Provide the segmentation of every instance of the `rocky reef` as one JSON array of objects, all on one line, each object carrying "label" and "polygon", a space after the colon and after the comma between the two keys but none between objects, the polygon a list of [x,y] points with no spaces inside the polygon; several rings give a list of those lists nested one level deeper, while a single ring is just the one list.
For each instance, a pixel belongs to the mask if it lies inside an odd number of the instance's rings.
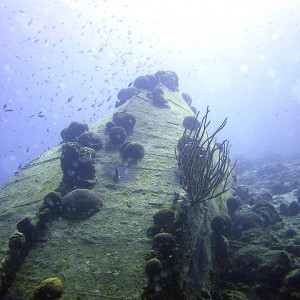
[{"label": "rocky reef", "polygon": [[[300,182],[300,159],[287,162],[276,162],[249,167],[248,170],[238,175],[234,196],[227,199],[227,205],[230,216],[231,229],[225,235],[230,251],[222,261],[225,265],[220,277],[219,287],[222,299],[227,299],[235,294],[238,299],[299,299],[300,295],[300,234],[299,208]],[[227,251],[224,246],[220,250],[223,255]]]}]

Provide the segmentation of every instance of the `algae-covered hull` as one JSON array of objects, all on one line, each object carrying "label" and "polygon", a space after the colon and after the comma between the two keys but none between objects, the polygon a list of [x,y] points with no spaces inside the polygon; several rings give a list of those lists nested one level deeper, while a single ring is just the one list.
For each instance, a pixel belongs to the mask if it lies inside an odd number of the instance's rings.
[{"label": "algae-covered hull", "polygon": [[[179,92],[174,92],[164,87],[164,97],[167,101],[169,107],[157,107],[149,98],[146,91],[142,91],[115,110],[134,113],[136,124],[128,138],[143,145],[145,153],[144,157],[133,164],[122,163],[119,147],[112,145],[105,124],[112,120],[112,114],[105,117],[90,129],[102,138],[104,146],[96,152],[94,160],[96,183],[91,189],[101,198],[103,205],[98,212],[88,218],[80,220],[65,218],[60,215],[47,223],[41,234],[37,235],[28,253],[13,272],[9,283],[8,294],[17,295],[22,299],[32,299],[39,283],[46,278],[57,277],[63,281],[64,291],[61,299],[140,299],[148,282],[148,277],[145,271],[145,256],[152,247],[152,240],[146,236],[147,228],[153,224],[153,215],[163,208],[169,208],[173,205],[174,193],[185,194],[180,186],[174,149],[183,132],[182,121],[188,115],[192,115],[190,108],[184,100]],[[60,160],[62,149],[62,144],[48,151],[15,176],[0,189],[1,252],[2,262],[7,259],[9,238],[15,232],[18,221],[27,216],[35,217],[43,204],[43,197],[58,187],[63,177]],[[200,209],[193,212],[195,224],[195,236],[208,229],[213,215],[224,213],[224,201],[220,197],[210,202],[204,217],[204,212]],[[193,257],[198,254],[194,250],[195,244],[199,243],[199,239],[192,238],[191,244],[183,246],[182,262],[186,267],[179,276],[181,282],[185,282]],[[210,280],[206,275],[195,278],[202,281],[184,291],[187,298],[193,299],[200,289],[209,290]],[[202,249],[207,255],[207,260],[200,262],[207,265],[206,270],[203,274],[209,273],[211,266],[211,247],[209,239],[204,237]]]}]

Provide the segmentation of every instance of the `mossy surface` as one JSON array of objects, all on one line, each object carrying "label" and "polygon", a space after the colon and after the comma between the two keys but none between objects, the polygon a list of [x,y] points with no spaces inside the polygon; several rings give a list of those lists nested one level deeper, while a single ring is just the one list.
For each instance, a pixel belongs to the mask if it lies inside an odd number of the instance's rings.
[{"label": "mossy surface", "polygon": [[[58,277],[63,281],[65,289],[61,299],[109,299],[139,299],[148,280],[144,269],[145,263],[144,257],[147,251],[151,249],[152,241],[146,237],[146,230],[153,222],[153,215],[162,208],[168,208],[172,205],[174,191],[181,191],[177,173],[177,164],[174,153],[174,148],[183,131],[182,122],[185,116],[191,114],[190,109],[179,93],[164,89],[164,96],[168,101],[169,108],[157,108],[150,103],[145,92],[127,102],[90,129],[101,137],[104,147],[96,153],[95,164],[97,183],[91,190],[103,198],[102,210],[86,220],[68,220],[60,218],[50,224],[43,238],[34,245],[17,274],[11,290],[23,297],[28,294],[33,295],[35,286],[43,279],[51,277]],[[58,186],[62,178],[59,158],[61,151],[60,145],[36,160],[31,165],[0,188],[0,210],[1,250],[5,249],[9,237],[15,230],[17,221],[28,214],[37,213],[45,195]],[[134,113],[136,120],[134,130],[128,138],[142,144],[145,149],[145,157],[133,165],[126,166],[132,177],[116,182],[107,173],[107,165],[123,163],[117,147],[109,147],[109,137],[106,133],[106,123],[112,119],[112,113],[125,110]],[[220,205],[220,211],[224,206]]]}]

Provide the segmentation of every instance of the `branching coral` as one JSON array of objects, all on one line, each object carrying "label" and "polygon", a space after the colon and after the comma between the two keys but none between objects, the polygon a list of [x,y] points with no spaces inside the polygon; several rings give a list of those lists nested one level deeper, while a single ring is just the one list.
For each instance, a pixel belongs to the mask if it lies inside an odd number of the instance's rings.
[{"label": "branching coral", "polygon": [[[185,130],[178,146],[179,153],[178,154],[175,148],[175,153],[180,173],[180,182],[184,190],[189,193],[193,204],[206,201],[215,198],[229,190],[230,179],[234,166],[231,168],[229,157],[229,140],[224,140],[221,144],[215,143],[215,138],[218,132],[222,130],[226,124],[228,118],[226,118],[216,131],[209,135],[207,132],[210,122],[208,119],[209,108],[207,107],[206,113],[200,122],[200,126],[196,128],[196,119],[193,128]],[[196,117],[197,119],[199,112]]]}]

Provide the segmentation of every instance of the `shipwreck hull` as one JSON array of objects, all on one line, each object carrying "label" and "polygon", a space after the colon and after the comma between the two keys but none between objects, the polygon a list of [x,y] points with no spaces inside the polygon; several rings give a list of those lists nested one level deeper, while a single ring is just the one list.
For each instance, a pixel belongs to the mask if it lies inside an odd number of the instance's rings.
[{"label": "shipwreck hull", "polygon": [[[151,299],[151,295],[145,295],[145,287],[148,283],[148,277],[145,271],[145,255],[152,247],[152,240],[146,236],[147,228],[153,224],[153,215],[161,209],[174,207],[174,191],[179,192],[181,201],[185,194],[180,185],[174,149],[183,132],[182,121],[188,115],[192,115],[192,111],[180,94],[164,87],[164,96],[168,102],[169,108],[158,108],[152,104],[145,90],[117,108],[115,112],[125,110],[134,114],[136,118],[136,124],[129,138],[142,144],[145,150],[145,157],[135,164],[129,165],[123,164],[117,147],[111,146],[106,130],[106,123],[112,120],[112,114],[105,117],[90,129],[100,135],[104,143],[104,147],[96,153],[94,160],[97,182],[91,189],[103,199],[103,206],[99,212],[84,220],[69,220],[60,216],[48,223],[44,231],[38,235],[29,251],[19,263],[11,268],[4,263],[7,261],[9,237],[15,232],[18,221],[27,216],[33,216],[38,213],[46,194],[56,189],[62,180],[63,174],[60,166],[61,144],[50,150],[34,161],[0,188],[0,221],[3,294],[17,295],[22,299],[32,299],[37,286],[42,280],[52,277],[59,277],[64,285],[64,292],[61,299],[140,299],[142,294],[144,298]],[[215,199],[194,206],[189,216],[188,225],[182,240],[183,244],[179,245],[180,257],[179,283],[182,294],[188,299],[210,298],[215,278],[212,274],[217,274],[218,270],[214,263],[210,226],[213,216],[227,214],[224,194]],[[114,181],[114,171],[119,168],[119,179]],[[170,295],[169,299],[177,299],[175,295]]]}]

